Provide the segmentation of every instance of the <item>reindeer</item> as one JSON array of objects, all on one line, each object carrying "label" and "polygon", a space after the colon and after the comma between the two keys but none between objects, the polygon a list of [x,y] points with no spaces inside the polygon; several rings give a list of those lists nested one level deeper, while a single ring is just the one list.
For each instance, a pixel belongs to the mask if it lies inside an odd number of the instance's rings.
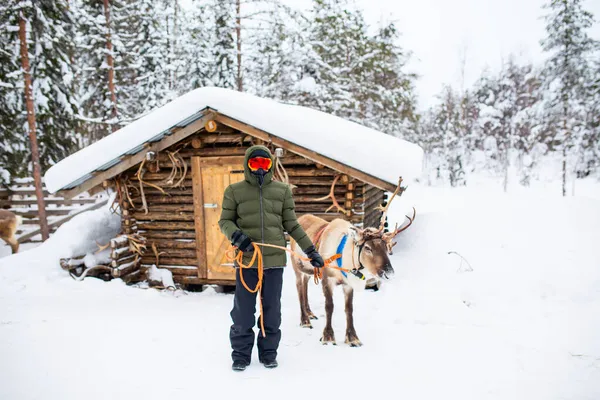
[{"label": "reindeer", "polygon": [[22,218],[7,210],[0,210],[0,236],[7,244],[11,246],[12,254],[17,253],[19,248],[19,243],[16,238],[15,235],[17,228],[22,222]]},{"label": "reindeer", "polygon": [[[388,209],[391,202],[398,192],[406,188],[401,188],[402,178],[400,178],[399,184],[389,202],[385,207],[380,206],[382,213],[379,228],[368,227],[363,229],[358,228],[344,219],[336,218],[329,223],[325,220],[310,214],[303,215],[298,220],[322,256],[326,258],[338,253],[342,254],[342,267],[352,272],[347,273],[331,268],[324,268],[323,272],[322,287],[325,298],[325,306],[327,319],[321,340],[323,344],[336,344],[334,333],[331,322],[334,307],[333,300],[333,290],[335,286],[342,285],[345,296],[346,330],[345,343],[353,347],[363,346],[355,331],[353,320],[353,293],[355,287],[360,287],[357,283],[364,282],[363,271],[377,277],[388,279],[394,272],[388,256],[395,243],[393,238],[411,225],[416,215],[416,210],[411,218],[407,216],[409,223],[400,229],[397,224],[393,232],[384,232],[384,228]],[[292,238],[291,242],[292,256],[292,262],[295,273],[301,314],[301,327],[312,328],[311,319],[318,319],[310,309],[308,299],[308,284],[314,270],[310,263],[300,259],[294,254],[305,255]]]}]

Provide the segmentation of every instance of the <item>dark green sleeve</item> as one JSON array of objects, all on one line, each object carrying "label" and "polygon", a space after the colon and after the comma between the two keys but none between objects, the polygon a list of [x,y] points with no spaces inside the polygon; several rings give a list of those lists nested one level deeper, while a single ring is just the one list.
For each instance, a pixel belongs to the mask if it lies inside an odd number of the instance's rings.
[{"label": "dark green sleeve", "polygon": [[239,229],[236,223],[238,217],[237,214],[237,203],[235,200],[234,194],[230,185],[225,190],[222,203],[222,210],[220,218],[218,223],[221,231],[231,242],[231,237],[234,232]]},{"label": "dark green sleeve", "polygon": [[282,218],[284,228],[289,234],[298,244],[301,249],[305,250],[313,244],[312,242],[302,227],[298,222],[295,212],[295,205],[290,188],[287,186],[284,200]]}]

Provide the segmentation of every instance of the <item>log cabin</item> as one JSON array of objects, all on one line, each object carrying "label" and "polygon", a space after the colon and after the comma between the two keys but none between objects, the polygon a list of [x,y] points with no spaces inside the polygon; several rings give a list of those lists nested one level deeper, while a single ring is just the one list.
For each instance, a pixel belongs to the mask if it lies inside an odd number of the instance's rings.
[{"label": "log cabin", "polygon": [[376,209],[396,187],[400,175],[405,180],[420,176],[423,152],[417,145],[326,113],[230,90],[217,88],[201,88],[187,93],[62,160],[47,171],[44,178],[49,191],[68,198],[99,188],[110,188],[115,192],[122,223],[121,234],[111,242],[113,257],[112,276],[133,282],[144,279],[147,270],[153,266],[171,271],[174,281],[183,286],[213,284],[230,286],[236,283],[234,269],[224,256],[230,244],[218,228],[223,192],[227,185],[243,179],[243,156],[249,145],[260,144],[268,146],[275,156],[275,179],[291,185],[298,216],[309,212],[325,219],[344,218],[360,227],[378,226],[381,211]]}]

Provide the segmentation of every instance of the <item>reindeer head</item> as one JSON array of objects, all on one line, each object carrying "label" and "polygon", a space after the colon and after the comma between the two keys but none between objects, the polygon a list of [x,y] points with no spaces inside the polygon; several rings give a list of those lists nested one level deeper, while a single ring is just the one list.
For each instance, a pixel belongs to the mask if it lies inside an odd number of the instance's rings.
[{"label": "reindeer head", "polygon": [[416,211],[413,206],[413,217],[404,216],[409,220],[408,224],[399,228],[397,223],[395,226],[394,230],[390,232],[383,232],[385,225],[388,209],[391,203],[397,194],[400,193],[400,196],[406,189],[406,187],[402,188],[401,186],[402,182],[402,178],[400,176],[398,185],[396,189],[385,207],[381,206],[377,207],[382,211],[382,215],[380,221],[380,226],[377,232],[381,234],[383,242],[385,242],[387,251],[389,255],[393,255],[393,248],[397,243],[393,241],[395,237],[401,232],[407,229],[413,222],[416,216]]},{"label": "reindeer head", "polygon": [[375,276],[387,278],[394,273],[393,269],[388,256],[387,244],[383,237],[382,233],[378,230],[374,228],[368,228],[362,229],[355,227],[350,227],[350,235],[358,247],[358,258],[359,264],[365,268],[370,273]]}]

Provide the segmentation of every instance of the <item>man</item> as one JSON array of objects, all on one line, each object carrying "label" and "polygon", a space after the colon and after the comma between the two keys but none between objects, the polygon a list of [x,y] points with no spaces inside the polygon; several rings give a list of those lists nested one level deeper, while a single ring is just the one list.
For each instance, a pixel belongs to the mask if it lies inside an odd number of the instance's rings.
[{"label": "man", "polygon": [[[271,244],[286,247],[284,231],[288,233],[311,260],[311,264],[318,269],[324,266],[324,261],[297,220],[295,212],[295,207],[290,187],[284,183],[273,181],[273,156],[266,146],[252,146],[246,151],[244,166],[244,180],[230,185],[225,190],[222,205],[222,212],[219,222],[220,229],[233,245],[243,252],[243,263],[249,265],[254,251],[252,242]],[[260,362],[267,368],[277,367],[277,352],[281,336],[281,300],[283,269],[287,263],[287,255],[284,250],[261,246],[264,270],[262,294],[263,315],[259,316],[258,326],[260,326],[260,318],[264,318],[265,338],[259,330],[257,341]],[[230,340],[232,349],[233,371],[243,371],[250,363],[254,340],[254,316],[256,308],[256,293],[251,293],[245,289],[240,280],[240,273],[250,288],[256,287],[259,275],[255,264],[252,269],[242,269],[236,264],[236,286],[231,316],[233,323],[230,329]]]}]

